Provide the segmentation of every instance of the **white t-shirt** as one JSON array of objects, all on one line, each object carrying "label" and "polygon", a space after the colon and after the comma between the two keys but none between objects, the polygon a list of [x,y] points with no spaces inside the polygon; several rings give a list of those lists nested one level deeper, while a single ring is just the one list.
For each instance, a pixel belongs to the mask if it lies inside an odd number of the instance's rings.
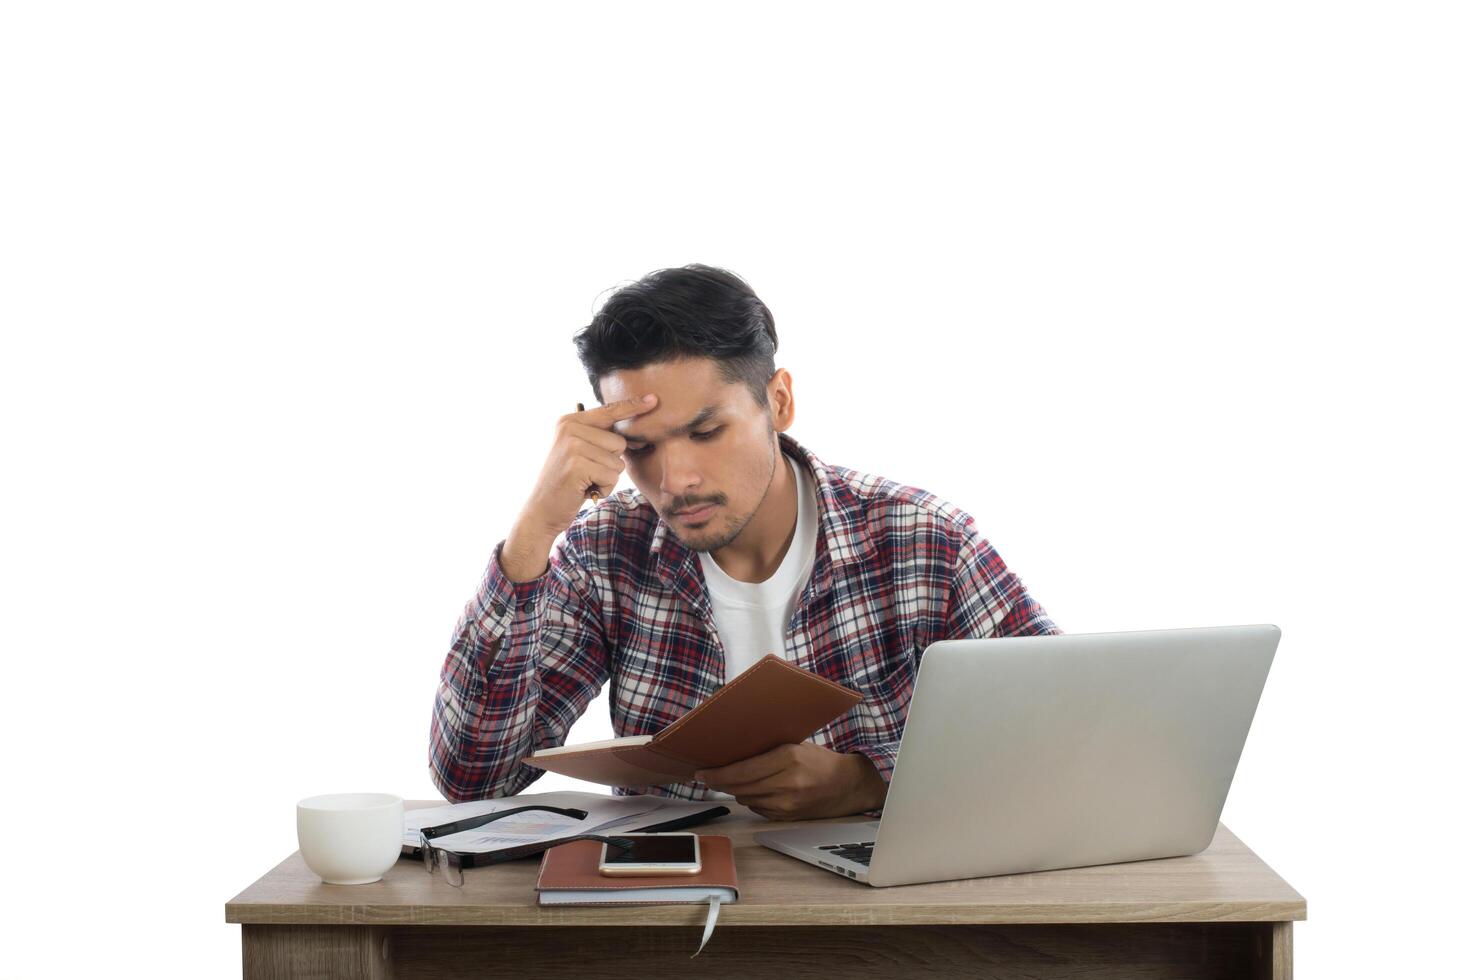
[{"label": "white t-shirt", "polygon": [[738,581],[726,574],[708,553],[699,553],[712,605],[713,618],[725,653],[725,683],[729,682],[769,652],[786,658],[785,631],[813,568],[818,534],[817,506],[814,482],[802,463],[782,455],[795,474],[798,506],[794,536],[777,570],[765,581],[754,583]]},{"label": "white t-shirt", "polygon": [[[735,580],[725,573],[708,553],[699,553],[711,601],[716,628],[725,653],[725,682],[729,682],[769,652],[786,658],[785,631],[813,568],[818,534],[815,485],[803,464],[790,460],[782,453],[782,460],[788,460],[796,478],[798,507],[796,526],[790,546],[774,574],[763,582],[751,583]],[[712,799],[734,799],[730,794],[710,790]]]}]

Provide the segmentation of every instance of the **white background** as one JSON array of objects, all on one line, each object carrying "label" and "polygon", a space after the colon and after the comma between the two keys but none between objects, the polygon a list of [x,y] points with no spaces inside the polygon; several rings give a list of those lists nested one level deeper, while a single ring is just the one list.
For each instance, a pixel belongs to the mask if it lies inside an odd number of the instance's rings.
[{"label": "white background", "polygon": [[[925,487],[964,506],[1066,632],[1274,622],[1284,635],[1223,819],[1310,902],[1295,950],[1303,977],[1428,973],[1456,947],[1461,901],[1464,516],[1462,335],[1466,326],[1466,22],[1454,5],[1408,3],[1056,4],[596,4],[550,7],[260,3],[9,4],[0,9],[0,423],[3,441],[4,868],[0,976],[124,973],[147,962],[157,976],[238,975],[240,930],[223,922],[223,903],[295,849],[294,802],[313,793],[365,790],[433,798],[425,757],[431,701],[454,622],[539,468],[555,417],[590,395],[569,341],[611,289],[662,266],[707,261],[745,276],[774,312],[798,404],[794,434],[825,459]],[[608,735],[606,702],[597,701],[571,739]]]}]

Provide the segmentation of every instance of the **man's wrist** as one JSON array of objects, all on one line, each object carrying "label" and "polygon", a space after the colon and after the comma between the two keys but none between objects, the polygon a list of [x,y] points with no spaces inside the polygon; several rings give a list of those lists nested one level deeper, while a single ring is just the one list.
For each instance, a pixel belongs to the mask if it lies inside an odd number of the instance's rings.
[{"label": "man's wrist", "polygon": [[852,760],[852,766],[855,773],[855,784],[850,797],[853,809],[849,812],[863,812],[879,810],[884,806],[888,785],[870,758],[861,752],[846,753]]},{"label": "man's wrist", "polygon": [[511,530],[501,548],[500,557],[500,566],[502,574],[513,583],[521,583],[533,580],[544,574],[549,569],[549,557],[555,536],[548,538],[524,531],[518,525]]}]

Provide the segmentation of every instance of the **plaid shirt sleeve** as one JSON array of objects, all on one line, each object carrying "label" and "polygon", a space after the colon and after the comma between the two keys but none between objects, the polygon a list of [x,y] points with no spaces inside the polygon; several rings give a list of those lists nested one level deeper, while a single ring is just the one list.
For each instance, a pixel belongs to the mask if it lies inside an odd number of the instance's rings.
[{"label": "plaid shirt sleeve", "polygon": [[503,542],[496,546],[480,586],[457,622],[453,642],[442,668],[431,721],[429,760],[432,780],[448,801],[457,802],[506,796],[521,792],[544,772],[518,761],[535,750],[562,744],[570,728],[600,691],[608,676],[608,654],[594,588],[570,533],[553,548],[548,570],[535,580],[517,584],[505,577],[498,562]]},{"label": "plaid shirt sleeve", "polygon": [[[947,607],[938,639],[986,638],[1054,634],[1062,632],[1029,593],[1018,575],[1009,569],[987,539],[980,536],[970,516],[959,511],[961,519],[954,554]],[[899,739],[856,746],[855,750],[869,758],[886,783],[891,781],[900,743]],[[868,814],[879,815],[880,809]]]}]

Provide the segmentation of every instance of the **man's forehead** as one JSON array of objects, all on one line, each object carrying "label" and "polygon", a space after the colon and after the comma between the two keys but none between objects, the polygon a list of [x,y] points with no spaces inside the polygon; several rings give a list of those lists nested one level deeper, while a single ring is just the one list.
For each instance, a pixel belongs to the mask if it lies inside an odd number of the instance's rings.
[{"label": "man's forehead", "polygon": [[655,442],[661,439],[684,434],[718,416],[724,409],[724,404],[717,402],[697,406],[693,405],[678,409],[666,408],[661,404],[652,412],[645,415],[619,421],[613,425],[614,431],[628,439],[643,442]]}]

